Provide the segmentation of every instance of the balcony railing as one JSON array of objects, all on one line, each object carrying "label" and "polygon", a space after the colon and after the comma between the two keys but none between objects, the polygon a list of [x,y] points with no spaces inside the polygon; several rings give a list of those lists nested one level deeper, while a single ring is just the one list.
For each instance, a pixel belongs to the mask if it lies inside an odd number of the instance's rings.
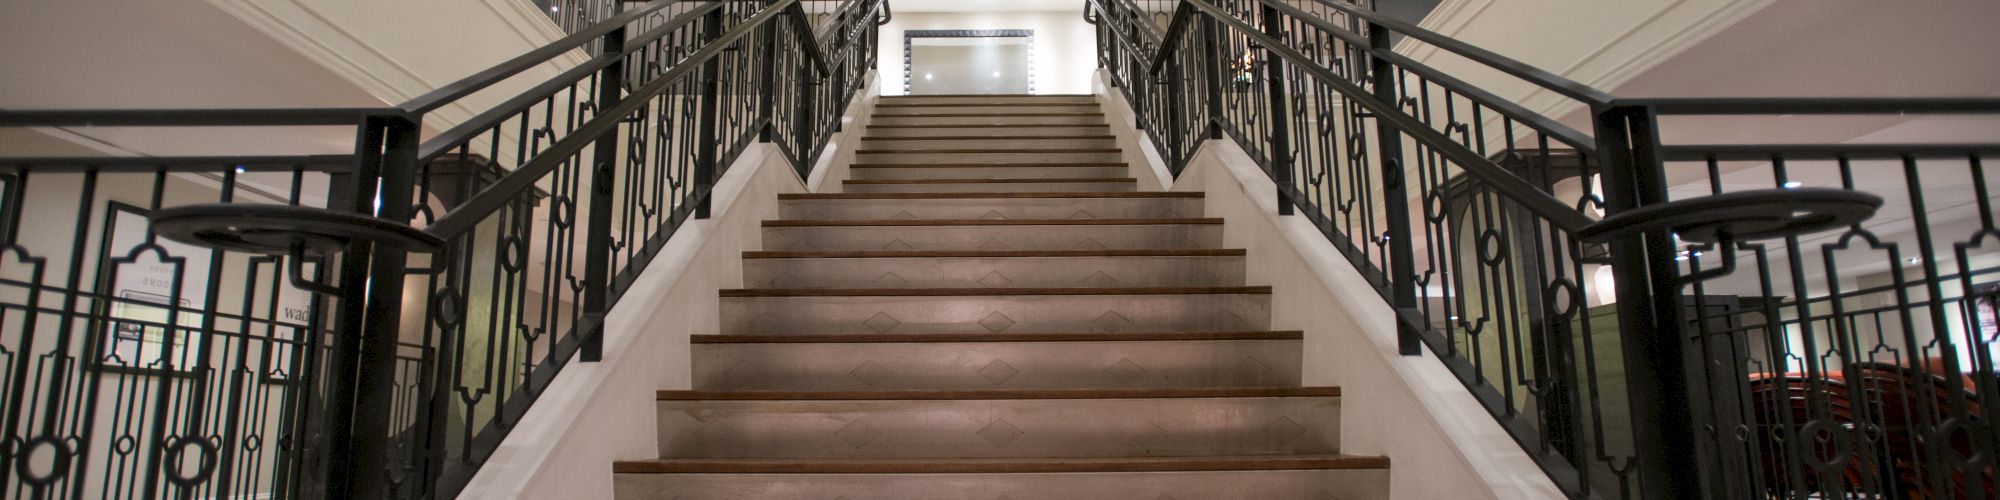
[{"label": "balcony railing", "polygon": [[[2000,144],[1852,143],[1825,140],[1798,144],[1662,144],[1661,129],[1790,115],[1865,120],[1886,116],[1940,117],[1964,127],[2000,116],[2000,99],[1623,99],[1488,51],[1343,2],[1258,0],[1091,0],[1085,17],[1097,26],[1100,64],[1138,115],[1138,125],[1176,176],[1211,139],[1229,138],[1263,166],[1277,185],[1280,212],[1314,222],[1396,311],[1404,354],[1420,355],[1426,345],[1572,498],[1994,498],[2000,437],[1988,416],[1998,409],[1994,357],[1999,355],[2000,246],[1984,162]],[[1573,127],[1394,50],[1393,38],[1485,67],[1479,78],[1528,83],[1591,110],[1588,131]]]},{"label": "balcony railing", "polygon": [[[351,153],[278,156],[0,158],[0,451],[0,495],[9,498],[447,498],[456,495],[567,362],[599,359],[602,317],[680,225],[707,216],[710,189],[734,158],[753,142],[770,141],[805,175],[874,64],[877,25],[888,16],[886,0],[819,1],[811,12],[797,0],[700,2],[662,1],[596,10],[567,37],[394,107],[359,109],[0,111],[0,127],[65,127],[83,131],[280,132],[353,138]],[[424,128],[429,112],[476,96],[496,96],[472,118],[447,128]],[[580,49],[592,57],[539,82],[520,75]]]}]

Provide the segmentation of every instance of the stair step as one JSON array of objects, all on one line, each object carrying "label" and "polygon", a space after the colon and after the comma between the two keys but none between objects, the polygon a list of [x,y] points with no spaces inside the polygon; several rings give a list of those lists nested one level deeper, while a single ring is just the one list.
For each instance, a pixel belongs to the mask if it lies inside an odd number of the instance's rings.
[{"label": "stair step", "polygon": [[1120,163],[1123,157],[1118,148],[1094,148],[1060,149],[1048,148],[1044,149],[962,149],[940,150],[858,150],[854,161],[855,165],[893,164],[980,164],[1091,163]]},{"label": "stair step", "polygon": [[1277,457],[1196,457],[1092,459],[1068,458],[916,460],[649,460],[617,462],[614,466],[615,496],[622,500],[828,499],[907,500],[965,499],[986,500],[1172,500],[1385,500],[1389,498],[1389,459],[1382,457],[1320,455]]},{"label": "stair step", "polygon": [[881,179],[869,180],[851,179],[842,181],[843,189],[849,192],[864,193],[912,192],[929,193],[964,192],[1033,192],[1037,191],[1084,192],[1133,192],[1137,186],[1135,178],[1126,177],[1122,178],[1062,178],[1040,179],[983,179],[969,178],[947,179]]},{"label": "stair step", "polygon": [[1175,287],[1186,286],[1243,286],[1245,263],[1243,250],[1164,250],[1156,251],[1106,251],[808,252],[745,252],[744,257],[744,283],[761,288],[970,288],[979,287],[998,288],[1095,286]]},{"label": "stair step", "polygon": [[867,127],[867,136],[882,138],[942,137],[946,136],[957,137],[1074,136],[1100,136],[1109,134],[1109,125],[1101,123],[1089,124],[1009,125],[987,125],[971,124],[949,125],[888,125],[872,123]]},{"label": "stair step", "polygon": [[862,138],[860,147],[870,150],[899,150],[1012,149],[1043,149],[1116,148],[1115,136],[1106,135],[1031,135],[1012,138],[997,138],[993,136],[965,135],[946,135],[942,136],[916,138],[871,136]]},{"label": "stair step", "polygon": [[876,389],[917,390],[1242,387],[1294,386],[1300,383],[1301,332],[1227,332],[1217,333],[1085,334],[921,334],[899,335],[748,336],[709,335],[694,338],[693,355],[693,387],[706,390],[777,390],[852,391]]},{"label": "stair step", "polygon": [[808,220],[764,221],[763,247],[768,250],[789,251],[1018,250],[1067,250],[1212,249],[1221,247],[1221,219],[1009,219],[975,220],[950,219],[946,220]]},{"label": "stair step", "polygon": [[1050,331],[1099,332],[1103,333],[1177,331],[1204,332],[1265,330],[1270,326],[1270,287],[1217,287],[1205,288],[838,289],[753,289],[723,290],[720,294],[720,334],[795,334],[990,333]]},{"label": "stair step", "polygon": [[896,103],[887,103],[877,104],[873,116],[877,117],[916,114],[1011,114],[1034,113],[1092,113],[1099,112],[1098,103],[1016,103],[994,104],[940,103],[920,103],[916,104]]},{"label": "stair step", "polygon": [[1267,387],[1259,388],[977,390],[962,391],[660,391],[658,398],[661,458],[814,459],[859,458],[1093,458],[1169,456],[1336,454],[1339,450],[1339,389],[1328,387]]},{"label": "stair step", "polygon": [[1087,94],[1065,95],[1048,94],[1050,95],[932,95],[910,96],[885,96],[879,99],[877,108],[888,105],[940,104],[977,105],[1012,104],[1037,105],[1086,103],[1093,104],[1097,103],[1096,96]]},{"label": "stair step", "polygon": [[870,118],[870,126],[879,125],[885,126],[898,125],[928,126],[947,125],[1000,125],[1011,126],[1034,125],[1095,124],[1105,124],[1104,114],[1097,112],[1064,112],[1060,113],[946,113],[891,115],[876,114]]},{"label": "stair step", "polygon": [[1203,199],[1201,193],[1130,192],[1126,193],[967,193],[937,194],[909,193],[841,193],[780,195],[780,217],[794,220],[857,219],[897,219],[1052,218],[1071,219],[1172,218],[1197,217],[1203,214]]},{"label": "stair step", "polygon": [[1033,163],[992,165],[984,164],[922,164],[904,165],[892,164],[852,165],[850,171],[853,178],[859,180],[959,179],[1053,179],[1076,178],[1122,178],[1131,174],[1129,167],[1122,163],[1111,162],[1107,163],[1055,163],[1037,164]]}]

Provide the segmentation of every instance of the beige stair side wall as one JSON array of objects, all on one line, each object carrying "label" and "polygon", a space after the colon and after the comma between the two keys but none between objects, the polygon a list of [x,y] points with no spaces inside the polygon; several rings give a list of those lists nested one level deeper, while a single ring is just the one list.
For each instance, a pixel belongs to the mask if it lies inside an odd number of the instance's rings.
[{"label": "beige stair side wall", "polygon": [[[678,230],[608,315],[603,360],[594,364],[571,361],[461,493],[461,499],[613,499],[611,463],[623,459],[658,458],[655,390],[690,389],[690,335],[715,333],[718,329],[718,289],[742,287],[741,251],[761,249],[760,221],[779,218],[777,194],[807,192],[809,184],[798,176],[773,144],[752,144],[716,183],[712,219],[690,221]],[[828,172],[827,164],[844,165],[877,95],[871,87],[856,96],[841,132],[835,135],[813,180],[837,188],[846,172]]]},{"label": "beige stair side wall", "polygon": [[1134,146],[1151,147],[1131,125],[1133,117],[1117,91],[1100,83],[1098,96],[1121,146],[1145,162],[1133,165],[1135,177],[1156,179],[1170,191],[1205,192],[1205,216],[1225,219],[1223,247],[1248,249],[1249,284],[1272,286],[1272,329],[1304,330],[1304,384],[1343,387],[1342,453],[1391,457],[1391,491],[1395,499],[1526,499],[1563,498],[1558,489],[1433,354],[1399,356],[1392,312],[1344,257],[1305,218],[1277,216],[1274,184],[1245,152],[1229,140],[1207,140],[1177,181],[1170,177],[1154,152],[1133,153]]}]

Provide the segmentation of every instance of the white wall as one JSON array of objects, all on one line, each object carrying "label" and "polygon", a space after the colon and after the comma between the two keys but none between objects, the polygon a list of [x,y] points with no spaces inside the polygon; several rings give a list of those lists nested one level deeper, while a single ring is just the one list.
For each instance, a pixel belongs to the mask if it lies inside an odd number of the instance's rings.
[{"label": "white wall", "polygon": [[1081,10],[1068,11],[984,12],[896,12],[891,22],[881,28],[878,66],[882,78],[881,95],[902,95],[904,72],[904,31],[909,30],[1034,30],[1034,88],[1036,94],[1087,94],[1091,92],[1092,73],[1095,69],[1095,44],[1093,27],[1083,20]]},{"label": "white wall", "polygon": [[[1177,180],[1168,177],[1156,154],[1141,154],[1132,174],[1143,179],[1162,179],[1167,190],[1205,192],[1205,216],[1224,218],[1224,246],[1248,249],[1250,284],[1273,286],[1273,329],[1305,331],[1304,383],[1312,386],[1330,385],[1342,387],[1342,453],[1386,456],[1391,459],[1391,493],[1397,499],[1499,499],[1562,498],[1559,490],[1434,355],[1400,356],[1392,310],[1317,228],[1303,217],[1276,215],[1275,185],[1248,155],[1229,140],[1210,140],[1205,144]],[[1145,144],[1130,126],[1132,116],[1118,94],[1099,94],[1122,147]]]}]

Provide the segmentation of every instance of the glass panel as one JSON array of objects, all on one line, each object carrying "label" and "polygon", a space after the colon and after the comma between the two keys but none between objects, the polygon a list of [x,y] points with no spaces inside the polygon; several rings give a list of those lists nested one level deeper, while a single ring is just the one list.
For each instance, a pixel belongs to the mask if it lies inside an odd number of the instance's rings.
[{"label": "glass panel", "polygon": [[1032,94],[1031,45],[1029,37],[919,37],[910,39],[909,56],[909,95],[939,94]]}]

